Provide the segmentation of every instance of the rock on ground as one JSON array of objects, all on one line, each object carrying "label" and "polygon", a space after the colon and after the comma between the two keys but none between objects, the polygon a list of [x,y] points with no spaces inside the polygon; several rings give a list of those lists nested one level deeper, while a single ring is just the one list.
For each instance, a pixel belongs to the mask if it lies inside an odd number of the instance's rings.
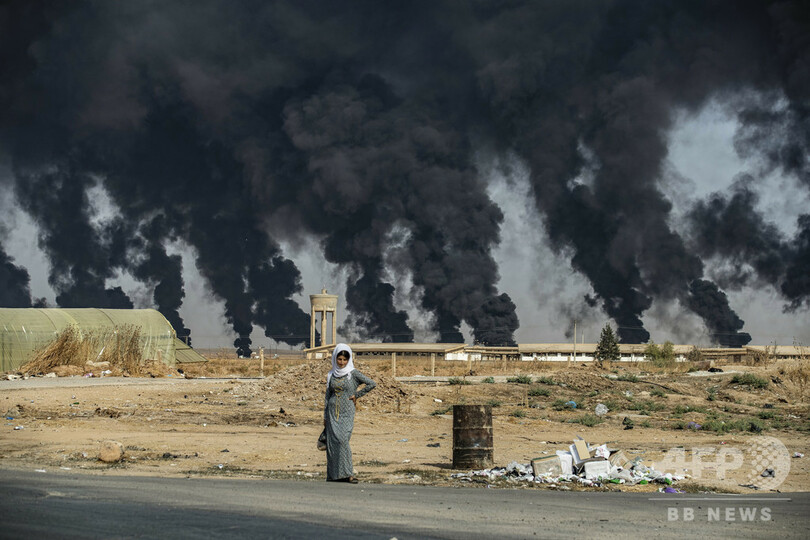
[{"label": "rock on ground", "polygon": [[109,440],[102,442],[99,453],[99,460],[106,463],[116,463],[122,460],[124,451],[123,446],[120,442]]}]

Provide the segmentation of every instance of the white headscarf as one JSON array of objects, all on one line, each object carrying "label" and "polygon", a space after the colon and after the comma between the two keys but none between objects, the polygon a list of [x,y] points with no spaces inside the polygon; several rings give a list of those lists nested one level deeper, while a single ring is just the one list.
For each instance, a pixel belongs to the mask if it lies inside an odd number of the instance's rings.
[{"label": "white headscarf", "polygon": [[[327,385],[333,376],[341,377],[345,375],[351,377],[351,373],[354,369],[353,358],[353,353],[350,347],[343,343],[338,343],[333,351],[332,358],[332,369],[328,372],[327,379]],[[347,364],[344,368],[338,368],[336,361],[338,354],[343,351],[347,351],[349,356],[349,360]]]}]

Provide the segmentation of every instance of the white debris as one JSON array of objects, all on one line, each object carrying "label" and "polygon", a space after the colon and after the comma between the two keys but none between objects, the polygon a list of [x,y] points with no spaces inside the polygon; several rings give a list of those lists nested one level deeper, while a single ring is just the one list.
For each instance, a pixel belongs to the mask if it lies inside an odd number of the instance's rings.
[{"label": "white debris", "polygon": [[[680,475],[666,474],[641,464],[639,457],[622,467],[611,465],[608,459],[611,452],[605,444],[594,448],[594,457],[602,457],[602,461],[588,461],[580,467],[575,468],[569,463],[572,456],[566,451],[557,451],[562,466],[555,472],[545,472],[534,475],[531,463],[527,464],[512,462],[505,467],[499,467],[455,473],[450,476],[461,481],[472,481],[476,478],[483,478],[490,482],[502,479],[508,482],[532,482],[536,484],[548,484],[558,489],[571,489],[557,484],[564,483],[577,483],[584,486],[597,487],[610,483],[630,485],[656,483],[670,485],[687,477]],[[589,465],[590,471],[586,470],[585,464]]]},{"label": "white debris", "polygon": [[604,416],[608,411],[609,410],[607,406],[601,403],[599,403],[595,408],[595,414],[598,416]]}]

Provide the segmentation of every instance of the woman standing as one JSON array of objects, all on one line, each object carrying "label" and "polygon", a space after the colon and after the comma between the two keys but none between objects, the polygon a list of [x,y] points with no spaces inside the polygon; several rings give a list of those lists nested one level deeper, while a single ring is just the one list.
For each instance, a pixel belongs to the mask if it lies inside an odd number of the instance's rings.
[{"label": "woman standing", "polygon": [[[357,479],[353,475],[352,453],[349,443],[353,429],[356,401],[375,387],[376,382],[354,369],[352,352],[349,346],[341,343],[336,345],[332,355],[332,369],[328,372],[324,414],[324,425],[326,436],[327,468],[327,481],[339,481],[357,483]],[[360,385],[364,385],[362,389],[358,391]]]}]

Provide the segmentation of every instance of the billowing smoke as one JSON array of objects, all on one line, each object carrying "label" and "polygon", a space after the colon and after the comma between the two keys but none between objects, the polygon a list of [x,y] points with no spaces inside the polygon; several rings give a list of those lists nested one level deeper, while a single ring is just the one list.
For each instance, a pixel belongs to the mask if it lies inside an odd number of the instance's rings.
[{"label": "billowing smoke", "polygon": [[29,286],[30,277],[27,271],[23,268],[14,264],[13,259],[0,247],[0,306],[4,307],[21,308],[31,307],[32,303]]},{"label": "billowing smoke", "polygon": [[89,174],[77,171],[69,163],[44,170],[25,171],[20,168],[16,171],[16,187],[17,199],[22,207],[36,220],[40,227],[39,244],[51,262],[49,281],[57,294],[56,301],[60,307],[132,308],[133,304],[120,287],[106,288],[106,280],[113,277],[116,268],[120,268],[125,262],[126,223],[119,219],[99,230],[91,222],[89,212],[88,188],[95,183]]},{"label": "billowing smoke", "polygon": [[[700,317],[715,342],[739,346],[751,340],[721,287],[774,286],[792,309],[804,309],[809,299],[810,217],[802,216],[795,239],[783,239],[753,208],[756,202],[740,191],[698,202],[689,216],[690,235],[673,228],[672,205],[661,188],[669,132],[679,111],[695,111],[710,100],[733,102],[741,125],[735,144],[741,156],[761,158],[762,170],[750,171],[751,182],[776,169],[810,190],[810,55],[808,10],[798,1],[691,1],[570,1],[343,3],[302,0],[236,4],[219,0],[184,3],[59,2],[18,0],[0,6],[0,153],[12,165],[14,197],[39,226],[39,244],[50,260],[49,278],[60,306],[131,306],[122,289],[107,284],[123,271],[154,289],[154,304],[184,337],[190,333],[179,314],[184,296],[180,257],[167,252],[167,245],[188,245],[211,293],[223,301],[239,354],[249,355],[254,325],[276,340],[298,345],[308,339],[309,317],[292,298],[301,292],[301,273],[278,245],[309,235],[319,240],[325,260],[346,268],[347,325],[369,340],[412,341],[414,325],[395,301],[399,286],[390,276],[405,272],[440,341],[462,342],[461,325],[468,324],[477,343],[512,344],[518,324],[515,301],[500,290],[492,248],[498,244],[503,213],[487,194],[486,178],[474,166],[481,155],[517,155],[529,168],[533,199],[544,220],[549,244],[590,281],[594,292],[585,300],[614,319],[623,342],[647,342],[644,315],[654,301],[675,302]],[[745,263],[743,273],[707,276],[703,258]],[[2,269],[25,299],[24,273],[5,258]],[[111,219],[99,220],[93,198],[102,191],[116,211]],[[393,273],[386,266],[392,230],[402,233]],[[745,230],[720,235],[745,208]]]},{"label": "billowing smoke", "polygon": [[738,178],[729,194],[714,193],[705,201],[698,202],[687,215],[692,230],[692,242],[703,257],[716,257],[729,263],[720,273],[721,284],[730,289],[736,289],[751,284],[772,286],[787,300],[786,310],[796,310],[810,303],[810,214],[799,215],[795,237],[790,240],[756,208],[760,197],[753,189],[755,179],[748,175]]},{"label": "billowing smoke", "polygon": [[140,229],[141,236],[135,238],[131,250],[135,255],[135,261],[131,269],[134,276],[141,281],[153,285],[154,289],[153,297],[156,307],[167,319],[172,325],[178,337],[191,346],[190,329],[186,328],[179,312],[184,295],[184,284],[182,274],[181,256],[177,255],[169,255],[162,240],[172,237],[165,218],[161,215],[145,222]]}]

